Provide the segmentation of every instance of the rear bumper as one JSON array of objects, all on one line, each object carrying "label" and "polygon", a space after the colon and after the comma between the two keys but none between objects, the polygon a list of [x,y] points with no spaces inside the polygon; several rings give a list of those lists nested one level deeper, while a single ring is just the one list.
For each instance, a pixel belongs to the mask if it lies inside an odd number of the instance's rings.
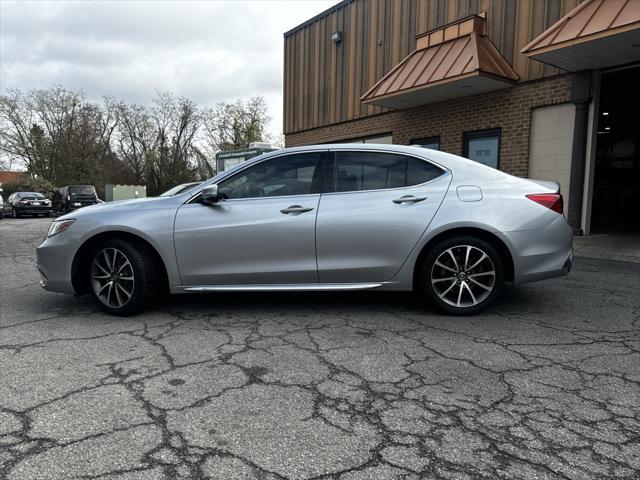
[{"label": "rear bumper", "polygon": [[571,228],[563,217],[559,215],[557,219],[553,221],[543,229],[514,232],[504,233],[513,247],[512,249],[514,264],[514,283],[524,283],[562,276],[568,274],[571,269],[573,257],[573,233]]}]

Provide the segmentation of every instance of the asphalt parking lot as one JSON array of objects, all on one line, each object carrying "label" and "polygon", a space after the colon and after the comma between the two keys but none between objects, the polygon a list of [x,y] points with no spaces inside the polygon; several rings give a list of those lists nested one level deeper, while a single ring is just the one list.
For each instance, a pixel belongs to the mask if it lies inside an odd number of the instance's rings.
[{"label": "asphalt parking lot", "polygon": [[640,474],[640,265],[578,258],[569,277],[505,290],[502,300],[488,313],[472,318],[443,317],[421,307],[411,295],[390,293],[314,294],[226,294],[173,297],[144,315],[120,319],[100,313],[88,299],[44,292],[38,285],[34,250],[46,233],[50,219],[0,220],[0,478],[13,480],[91,478],[135,479],[186,478],[248,479],[313,478],[349,479],[546,479],[637,478]]}]

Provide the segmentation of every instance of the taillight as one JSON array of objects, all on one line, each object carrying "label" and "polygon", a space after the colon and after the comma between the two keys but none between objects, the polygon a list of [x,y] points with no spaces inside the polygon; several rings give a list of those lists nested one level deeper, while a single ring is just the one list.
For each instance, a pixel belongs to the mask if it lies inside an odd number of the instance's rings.
[{"label": "taillight", "polygon": [[553,194],[532,194],[526,195],[527,198],[562,215],[563,213],[563,199],[561,194],[557,193]]}]

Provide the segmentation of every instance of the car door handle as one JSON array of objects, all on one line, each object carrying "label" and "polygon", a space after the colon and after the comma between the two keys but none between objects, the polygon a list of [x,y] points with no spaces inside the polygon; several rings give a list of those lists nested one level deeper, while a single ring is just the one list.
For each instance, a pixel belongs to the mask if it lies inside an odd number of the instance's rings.
[{"label": "car door handle", "polygon": [[279,210],[284,214],[295,213],[302,213],[307,212],[313,210],[313,208],[307,207],[303,207],[299,205],[292,205],[287,208]]},{"label": "car door handle", "polygon": [[407,202],[411,202],[413,203],[422,201],[428,198],[426,196],[422,197],[418,197],[411,195],[406,195],[399,198],[393,200],[393,203],[397,204],[401,204]]}]

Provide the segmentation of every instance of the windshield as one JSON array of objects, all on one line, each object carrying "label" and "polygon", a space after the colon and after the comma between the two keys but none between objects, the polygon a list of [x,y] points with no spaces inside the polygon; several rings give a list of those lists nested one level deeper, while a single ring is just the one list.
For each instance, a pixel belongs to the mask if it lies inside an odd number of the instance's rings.
[{"label": "windshield", "polygon": [[92,186],[69,186],[69,191],[71,195],[94,195],[95,193],[95,188]]},{"label": "windshield", "polygon": [[25,192],[17,195],[20,199],[24,199],[28,200],[33,199],[39,199],[46,198],[41,193],[33,192]]},{"label": "windshield", "polygon": [[160,195],[164,197],[177,195],[191,189],[200,184],[200,182],[194,182],[196,183],[191,183],[178,185],[166,191]]}]

